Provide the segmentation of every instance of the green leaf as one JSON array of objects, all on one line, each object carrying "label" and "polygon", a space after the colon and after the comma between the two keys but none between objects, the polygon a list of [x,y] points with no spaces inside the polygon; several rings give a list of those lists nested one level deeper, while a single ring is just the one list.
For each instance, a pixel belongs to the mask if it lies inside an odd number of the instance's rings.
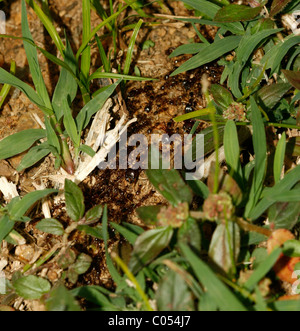
[{"label": "green leaf", "polygon": [[259,15],[262,9],[262,6],[257,7],[253,8],[248,6],[243,5],[231,4],[232,5],[225,6],[219,10],[216,14],[214,18],[214,21],[221,22],[229,22],[244,21],[248,21],[253,19],[258,15]]},{"label": "green leaf", "polygon": [[291,88],[291,85],[287,83],[277,83],[275,84],[267,85],[263,87],[258,91],[256,95],[258,99],[258,102],[263,106],[266,111],[271,111],[276,105]]},{"label": "green leaf", "polygon": [[241,40],[241,36],[230,36],[222,39],[218,40],[213,43],[202,48],[200,52],[187,61],[181,66],[172,73],[171,76],[174,76],[180,73],[191,70],[213,61],[217,59],[223,55],[235,49],[239,44]]},{"label": "green leaf", "polygon": [[222,108],[227,109],[234,100],[232,96],[231,92],[222,86],[217,84],[212,84],[210,88],[210,92],[212,95],[215,102],[222,107]]},{"label": "green leaf", "polygon": [[87,154],[88,155],[92,157],[96,155],[96,153],[90,146],[82,144],[82,145],[79,146],[78,150],[82,152]]},{"label": "green leaf", "polygon": [[252,209],[256,204],[260,197],[261,192],[263,187],[263,183],[265,176],[266,171],[267,153],[267,149],[265,129],[261,113],[253,97],[251,95],[250,99],[252,116],[253,132],[253,144],[255,156],[255,164],[253,178],[248,202],[246,206],[245,215],[247,217]]},{"label": "green leaf", "polygon": [[138,234],[135,233],[129,229],[116,223],[113,223],[112,221],[111,226],[112,227],[118,231],[130,244],[134,245],[137,238],[138,238]]},{"label": "green leaf", "polygon": [[44,219],[39,222],[36,226],[37,229],[46,233],[49,233],[55,235],[63,235],[64,233],[64,229],[62,225],[58,220],[50,218],[46,219]]},{"label": "green leaf", "polygon": [[92,236],[101,240],[103,240],[102,231],[102,226],[90,227],[92,226],[84,225],[80,225],[76,228],[81,231],[82,231],[86,234]]},{"label": "green leaf", "polygon": [[[182,202],[186,202],[191,203],[193,195],[188,185],[185,184],[178,171],[174,169],[162,169],[162,157],[159,152],[153,149],[149,152],[150,158],[152,158],[150,166],[146,173],[149,179],[152,184],[171,204],[176,205]],[[159,164],[160,168],[158,169],[152,169],[152,168],[155,161],[155,166]]]},{"label": "green leaf", "polygon": [[299,90],[300,90],[300,72],[298,71],[294,71],[286,70],[282,69],[282,71],[289,82],[294,87]]},{"label": "green leaf", "polygon": [[[91,17],[90,0],[82,0],[82,43],[88,44],[90,41],[89,37],[91,32]],[[88,46],[82,51],[81,58],[81,73],[85,79],[87,79],[89,75],[91,62],[91,48],[92,47]]]},{"label": "green leaf", "polygon": [[93,207],[89,210],[88,211],[85,215],[85,224],[90,224],[98,221],[101,217],[103,212],[103,208],[100,204]]},{"label": "green leaf", "polygon": [[136,209],[136,211],[139,217],[145,224],[152,225],[156,224],[158,220],[157,218],[157,214],[158,214],[162,206],[156,205],[152,205],[154,206],[143,206]]},{"label": "green leaf", "polygon": [[273,0],[271,7],[270,15],[271,17],[276,15],[282,11],[286,6],[287,4],[291,2],[291,0]]},{"label": "green leaf", "polygon": [[192,43],[190,44],[182,45],[178,47],[171,53],[169,57],[171,58],[186,54],[195,54],[200,52],[206,45],[207,44],[201,43]]},{"label": "green leaf", "polygon": [[77,148],[80,146],[80,136],[77,131],[77,128],[76,123],[72,115],[72,112],[66,100],[65,99],[62,103],[63,111],[63,120],[64,126],[76,149]]},{"label": "green leaf", "polygon": [[83,253],[80,253],[75,262],[72,266],[73,269],[78,275],[83,274],[88,270],[92,262],[92,258],[88,255]]},{"label": "green leaf", "polygon": [[227,286],[225,286],[212,270],[186,245],[180,245],[180,248],[184,256],[191,266],[196,276],[206,290],[210,295],[214,303],[218,306],[220,310],[231,311],[245,311],[246,309],[242,303],[238,299],[231,290],[229,290]]},{"label": "green leaf", "polygon": [[78,221],[83,217],[85,210],[84,198],[83,194],[81,190],[75,183],[70,180],[66,179],[65,182],[65,196],[66,206],[67,212],[70,218],[74,221]]},{"label": "green leaf", "polygon": [[184,3],[199,11],[209,18],[214,18],[214,17],[220,8],[219,6],[215,4],[210,1],[200,0],[183,0]]},{"label": "green leaf", "polygon": [[101,93],[99,94],[87,103],[81,110],[76,118],[76,120],[78,132],[81,132],[88,125],[91,118],[91,117],[101,109],[107,100],[113,93],[120,82],[120,80],[115,83],[111,85]]},{"label": "green leaf", "polygon": [[235,122],[233,120],[229,120],[226,124],[224,134],[224,146],[226,162],[229,167],[229,173],[233,172],[233,177],[236,178],[241,173],[240,152],[239,142],[237,130]]},{"label": "green leaf", "polygon": [[275,183],[279,182],[281,175],[284,163],[285,154],[286,146],[286,135],[284,131],[280,139],[277,144],[274,159],[274,163],[273,167],[274,179]]},{"label": "green leaf", "polygon": [[227,273],[234,267],[234,264],[237,260],[240,250],[240,231],[238,225],[234,222],[228,221],[227,227],[225,224],[219,224],[215,230],[212,237],[209,249],[209,255],[216,264]]},{"label": "green leaf", "polygon": [[[39,64],[38,59],[36,47],[27,41],[23,40],[25,51],[33,81],[37,92],[43,102],[45,106],[51,109],[52,107],[50,100],[49,95],[46,88]],[[29,29],[25,2],[26,1],[22,0],[22,36],[27,39],[34,43],[32,36]]]},{"label": "green leaf", "polygon": [[245,284],[244,285],[245,288],[250,291],[254,290],[255,287],[263,277],[265,277],[267,273],[268,273],[275,263],[280,255],[282,251],[281,248],[277,248],[263,261],[265,262],[260,263],[258,267],[252,274]]},{"label": "green leaf", "polygon": [[170,227],[165,227],[146,231],[139,236],[135,242],[131,258],[129,264],[130,270],[135,274],[142,268],[149,263],[161,253],[163,249],[164,249],[168,246],[173,234],[173,229]]},{"label": "green leaf", "polygon": [[19,172],[32,166],[36,164],[50,153],[50,149],[46,148],[49,146],[47,143],[43,143],[39,145],[32,147],[26,154],[22,159],[17,168],[15,169]]},{"label": "green leaf", "polygon": [[64,50],[64,46],[56,30],[48,16],[44,13],[42,9],[37,5],[35,1],[31,0],[26,0],[26,1],[33,9],[45,27],[62,56]]},{"label": "green leaf", "polygon": [[44,120],[47,136],[47,141],[50,146],[54,147],[58,155],[57,154],[57,158],[61,153],[61,145],[56,132],[53,125],[48,117],[45,117],[45,122]]},{"label": "green leaf", "polygon": [[76,254],[72,249],[68,248],[64,253],[64,254],[59,257],[58,262],[57,262],[60,268],[65,269],[67,268],[75,262],[76,258]]},{"label": "green leaf", "polygon": [[77,303],[71,291],[69,291],[62,285],[57,286],[59,287],[54,287],[48,294],[47,299],[45,300],[47,311],[81,311],[80,305]]},{"label": "green leaf", "polygon": [[[11,85],[7,84],[4,84],[0,92],[0,108],[1,110],[3,103],[4,105],[5,100],[8,95],[11,88]],[[10,73],[14,75],[15,75],[16,69],[16,65],[15,61],[12,60],[11,62]]]},{"label": "green leaf", "polygon": [[172,270],[164,277],[163,277],[158,286],[156,293],[156,298],[157,306],[159,311],[194,311],[194,300],[192,295],[185,281],[180,274],[176,273],[176,272]]},{"label": "green leaf", "polygon": [[100,68],[89,77],[88,81],[90,81],[96,79],[106,78],[113,79],[119,79],[135,81],[154,81],[157,79],[151,78],[136,76],[121,74],[114,73],[108,72],[104,72],[100,71],[103,70]]},{"label": "green leaf", "polygon": [[15,223],[14,221],[10,219],[8,215],[2,215],[4,216],[0,217],[0,244],[1,244],[3,239],[13,230]]},{"label": "green leaf", "polygon": [[124,71],[123,71],[125,75],[129,74],[130,67],[132,59],[133,52],[136,39],[139,31],[143,23],[143,21],[141,18],[136,25],[135,27],[129,43],[125,61],[124,66]]},{"label": "green leaf", "polygon": [[27,194],[20,200],[15,202],[9,213],[11,217],[11,218],[17,221],[24,216],[28,209],[38,201],[43,198],[53,193],[57,193],[59,191],[55,189],[46,189],[44,190],[40,190],[31,192]]},{"label": "green leaf", "polygon": [[42,129],[27,129],[29,130],[24,130],[20,132],[16,133],[5,138],[0,141],[0,159],[6,159],[23,152],[30,148],[35,142],[41,139],[46,137],[46,131]]},{"label": "green leaf", "polygon": [[[73,101],[76,96],[78,87],[77,83],[74,77],[66,68],[62,67],[60,73],[59,79],[56,85],[53,95],[52,99],[52,103],[56,116],[57,120],[61,119],[63,115],[63,105],[64,99],[70,103]],[[64,53],[65,54],[64,59],[64,63],[68,65],[71,70],[73,70],[74,74],[76,73],[77,64],[76,63],[76,59],[74,55],[70,43],[66,37],[66,49]]]},{"label": "green leaf", "polygon": [[251,212],[249,216],[252,220],[256,219],[268,208],[275,202],[273,198],[278,192],[283,194],[292,188],[300,179],[300,166],[297,166],[286,174],[284,178],[275,185],[275,186],[268,190],[263,192],[263,198]]},{"label": "green leaf", "polygon": [[284,243],[282,249],[283,254],[290,257],[299,257],[300,255],[300,241],[298,240],[292,239],[294,240],[289,240]]},{"label": "green leaf", "polygon": [[200,229],[199,224],[196,220],[190,217],[186,220],[186,221],[179,229],[177,236],[177,243],[180,244],[188,244],[195,251],[193,252],[198,252],[200,255],[201,247],[201,233]]},{"label": "green leaf", "polygon": [[30,276],[25,276],[20,278],[13,282],[13,286],[17,294],[25,299],[39,299],[45,294],[49,292],[51,288],[51,284],[47,280],[33,275],[28,275]]},{"label": "green leaf", "polygon": [[277,202],[279,203],[275,203],[269,208],[268,212],[268,216],[269,222],[274,224],[276,229],[280,228],[291,229],[299,222],[300,218],[300,202]]}]

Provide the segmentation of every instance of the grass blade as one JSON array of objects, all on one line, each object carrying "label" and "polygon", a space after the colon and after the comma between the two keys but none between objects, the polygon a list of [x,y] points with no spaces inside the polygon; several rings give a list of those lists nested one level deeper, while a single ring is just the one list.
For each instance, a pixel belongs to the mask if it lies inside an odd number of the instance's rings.
[{"label": "grass blade", "polygon": [[244,306],[237,298],[219,279],[215,274],[203,261],[198,258],[195,254],[188,246],[181,244],[180,248],[188,262],[189,262],[195,274],[198,279],[210,294],[211,297],[215,302],[220,309],[220,310],[231,311],[245,311],[246,309]]},{"label": "grass blade", "polygon": [[284,131],[277,145],[275,153],[273,170],[274,172],[274,178],[275,184],[279,182],[281,176],[282,170],[284,163],[285,154],[286,146],[286,135]]},{"label": "grass blade", "polygon": [[27,4],[29,4],[35,12],[41,21],[51,37],[57,48],[61,54],[63,57],[64,55],[64,50],[65,48],[63,44],[61,39],[58,34],[50,19],[36,3],[34,0],[26,0]]},{"label": "grass blade", "polygon": [[253,144],[255,156],[255,162],[253,182],[251,188],[248,202],[245,209],[245,216],[248,217],[251,210],[256,204],[260,197],[263,186],[264,179],[266,171],[267,153],[267,149],[265,129],[261,114],[259,109],[253,97],[251,95],[250,99],[252,115],[253,135]]},{"label": "grass blade", "polygon": [[45,138],[46,134],[45,130],[41,129],[28,129],[11,135],[7,137],[0,141],[0,160],[9,158],[13,156],[21,153],[25,151],[31,147],[34,143],[40,139]]},{"label": "grass blade", "polygon": [[[11,86],[12,85],[6,84],[5,83],[1,90],[0,95],[0,110],[5,100],[9,93]],[[13,75],[15,75],[16,68],[16,64],[15,61],[13,61],[11,62],[10,73]]]},{"label": "grass blade", "polygon": [[88,81],[90,81],[94,79],[108,78],[111,79],[120,79],[136,81],[152,81],[156,80],[156,79],[144,77],[133,76],[129,75],[106,72],[97,71],[90,76]]},{"label": "grass blade", "polygon": [[143,23],[143,21],[141,18],[138,23],[136,25],[130,40],[128,48],[124,66],[124,70],[123,73],[127,76],[130,70],[130,66],[131,64],[134,47],[138,33]]},{"label": "grass blade", "polygon": [[[32,78],[37,93],[40,97],[47,108],[51,109],[52,107],[49,96],[41,71],[38,60],[37,50],[35,46],[33,46],[34,42],[29,28],[27,17],[26,7],[25,0],[23,0],[22,3],[22,36],[24,37],[23,42]],[[29,39],[33,43],[27,43]]]},{"label": "grass blade", "polygon": [[[90,0],[83,0],[82,3],[82,21],[83,29],[82,42],[88,44],[90,40],[89,38],[91,30],[91,21],[90,12],[91,14],[90,5]],[[90,67],[91,54],[91,50],[90,46],[88,46],[83,50],[81,58],[81,72],[84,78],[86,79],[89,77]]]},{"label": "grass blade", "polygon": [[171,76],[174,76],[180,73],[197,68],[205,64],[213,61],[236,48],[239,44],[241,40],[241,36],[229,36],[215,42],[202,48],[202,50],[196,55],[187,61],[181,66],[172,73]]}]

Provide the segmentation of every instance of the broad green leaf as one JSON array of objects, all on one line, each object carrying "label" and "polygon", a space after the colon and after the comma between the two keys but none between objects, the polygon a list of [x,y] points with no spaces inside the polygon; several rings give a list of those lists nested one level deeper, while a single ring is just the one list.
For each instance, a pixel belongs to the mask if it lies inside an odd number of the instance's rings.
[{"label": "broad green leaf", "polygon": [[73,311],[71,312],[77,311],[81,311],[80,305],[77,302],[72,294],[72,292],[68,290],[67,290],[62,284],[57,287],[55,287],[49,292],[47,297],[45,301],[47,311],[56,311],[54,312],[61,311]]},{"label": "broad green leaf", "polygon": [[19,172],[30,167],[34,165],[45,157],[50,153],[50,149],[46,148],[49,146],[47,143],[42,143],[42,144],[32,147],[26,154],[22,159],[20,163],[16,169]]},{"label": "broad green leaf", "polygon": [[81,190],[75,183],[70,180],[66,179],[65,182],[65,196],[66,206],[67,212],[70,218],[74,221],[78,221],[83,217],[85,210],[84,198],[83,194]]},{"label": "broad green leaf", "polygon": [[212,84],[210,88],[210,92],[212,95],[215,102],[222,107],[222,108],[227,109],[234,100],[232,96],[231,92],[222,86],[217,84]]},{"label": "broad green leaf", "polygon": [[67,249],[59,258],[57,262],[60,268],[65,269],[67,268],[75,262],[76,258],[76,254],[73,249],[67,248]]},{"label": "broad green leaf", "polygon": [[93,115],[101,109],[107,100],[113,93],[120,82],[120,80],[117,81],[117,82],[109,86],[106,90],[99,94],[87,103],[81,110],[76,118],[76,120],[78,132],[81,132],[88,125],[90,120]]},{"label": "broad green leaf", "polygon": [[284,70],[282,68],[282,71],[289,82],[291,84],[297,89],[300,90],[300,71],[296,71]]},{"label": "broad green leaf", "polygon": [[268,216],[269,222],[275,226],[275,229],[279,228],[292,229],[300,220],[300,202],[278,202],[274,204],[269,208],[268,212]]},{"label": "broad green leaf", "polygon": [[255,164],[253,178],[248,202],[246,206],[245,215],[247,218],[251,210],[256,204],[260,197],[261,192],[263,187],[263,183],[265,176],[266,171],[267,153],[266,135],[261,113],[253,97],[250,97],[252,117],[253,133],[253,144],[255,155]]},{"label": "broad green leaf", "polygon": [[38,230],[55,235],[63,235],[64,233],[64,228],[61,223],[57,220],[56,219],[48,218],[49,219],[44,219],[42,220],[35,226]]},{"label": "broad green leaf", "polygon": [[[182,202],[186,202],[191,203],[193,196],[189,186],[185,184],[178,171],[174,169],[162,169],[162,157],[158,150],[153,149],[149,152],[150,158],[152,157],[151,163],[149,168],[146,172],[149,179],[152,184],[171,204],[176,205]],[[158,164],[160,169],[152,169],[154,166],[155,162],[155,168]]]},{"label": "broad green leaf", "polygon": [[231,36],[218,40],[213,43],[202,48],[200,52],[187,61],[181,66],[172,73],[171,76],[174,76],[180,73],[191,70],[213,61],[217,59],[223,55],[235,49],[239,44],[241,40],[241,36]]},{"label": "broad green leaf", "polygon": [[287,5],[287,4],[291,2],[291,0],[273,0],[271,7],[270,15],[271,17],[276,15],[282,11]]},{"label": "broad green leaf", "polygon": [[278,300],[273,303],[275,304],[273,304],[276,311],[282,311],[293,312],[291,311],[299,312],[300,308],[300,301],[299,299],[295,299],[293,300]]},{"label": "broad green leaf", "polygon": [[300,241],[295,239],[291,240],[289,240],[284,243],[282,249],[284,255],[291,257],[299,257],[300,255]]},{"label": "broad green leaf", "polygon": [[200,255],[201,247],[201,232],[199,224],[196,220],[190,217],[186,220],[186,221],[179,229],[177,236],[177,243],[180,244],[188,244],[195,251],[193,252],[198,252]]},{"label": "broad green leaf", "polygon": [[221,22],[229,22],[244,21],[248,21],[254,19],[261,12],[262,8],[261,6],[252,8],[252,7],[247,6],[243,5],[231,4],[232,5],[225,6],[219,10],[216,14],[214,18],[214,21]]},{"label": "broad green leaf", "polygon": [[96,153],[90,146],[82,144],[82,145],[79,146],[78,150],[82,152],[87,154],[88,155],[92,157],[95,156]]},{"label": "broad green leaf", "polygon": [[240,231],[238,226],[235,222],[227,221],[228,225],[223,224],[219,224],[215,230],[212,237],[209,249],[209,255],[216,264],[227,273],[235,266],[232,264],[236,262],[240,251]]},{"label": "broad green leaf", "polygon": [[3,239],[13,230],[15,223],[14,221],[10,219],[8,215],[2,215],[4,216],[0,217],[0,244],[1,244]]},{"label": "broad green leaf", "polygon": [[277,144],[274,159],[274,163],[273,167],[274,179],[275,183],[279,182],[281,175],[284,163],[285,154],[286,146],[286,135],[284,131],[280,139]]},{"label": "broad green leaf", "polygon": [[154,206],[143,206],[136,209],[136,211],[138,215],[145,224],[152,225],[156,224],[158,220],[157,218],[157,214],[158,214],[162,206],[156,205],[152,205]]},{"label": "broad green leaf", "polygon": [[276,105],[291,88],[291,85],[287,83],[278,83],[276,84],[266,85],[259,90],[256,95],[259,103],[263,106],[266,111],[271,111]]},{"label": "broad green leaf", "polygon": [[173,234],[173,229],[170,227],[162,227],[164,228],[159,228],[151,230],[146,231],[137,238],[135,242],[134,247],[131,258],[129,264],[130,270],[131,268],[132,273],[136,273],[145,266],[149,263],[161,253],[163,249],[164,249],[168,246]]},{"label": "broad green leaf", "polygon": [[28,275],[30,276],[25,276],[20,278],[13,282],[13,286],[17,294],[25,299],[38,299],[42,297],[42,296],[50,291],[51,287],[51,285],[48,280],[32,275]]},{"label": "broad green leaf", "polygon": [[189,289],[185,281],[180,274],[176,273],[176,272],[172,270],[164,277],[163,277],[158,286],[156,293],[156,298],[157,306],[159,311],[192,311],[195,309],[194,304],[194,300],[192,294]]},{"label": "broad green leaf", "polygon": [[83,274],[88,270],[92,262],[92,258],[88,255],[83,253],[80,253],[75,262],[72,266],[73,269],[78,275]]},{"label": "broad green leaf", "polygon": [[207,264],[200,259],[188,246],[184,245],[180,245],[180,248],[184,256],[191,266],[196,276],[206,290],[210,295],[215,304],[219,307],[220,310],[231,311],[245,311],[246,309],[244,306],[235,295],[216,275],[207,265]]},{"label": "broad green leaf", "polygon": [[44,190],[39,190],[31,192],[27,194],[20,200],[15,202],[13,206],[9,211],[11,218],[17,221],[28,211],[28,209],[38,201],[43,198],[53,193],[57,193],[59,191],[55,189],[46,189]]},{"label": "broad green leaf", "polygon": [[[44,104],[47,108],[51,109],[52,107],[50,100],[49,95],[46,88],[39,64],[38,59],[36,47],[27,41],[23,40],[25,50],[32,78],[37,92]],[[27,39],[34,43],[29,28],[27,17],[26,7],[25,0],[22,0],[22,36]]]},{"label": "broad green leaf", "polygon": [[23,152],[30,148],[35,142],[46,137],[46,131],[42,129],[27,129],[29,130],[24,130],[20,132],[16,133],[5,138],[0,141],[0,159],[6,159]]}]

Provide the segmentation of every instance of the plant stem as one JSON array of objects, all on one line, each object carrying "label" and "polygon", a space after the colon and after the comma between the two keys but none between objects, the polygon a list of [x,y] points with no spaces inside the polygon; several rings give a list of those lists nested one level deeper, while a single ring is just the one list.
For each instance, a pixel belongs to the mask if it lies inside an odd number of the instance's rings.
[{"label": "plant stem", "polygon": [[237,218],[236,221],[239,226],[245,231],[250,231],[258,233],[268,237],[270,237],[272,233],[272,231],[255,225],[248,222],[247,222],[241,218]]}]

